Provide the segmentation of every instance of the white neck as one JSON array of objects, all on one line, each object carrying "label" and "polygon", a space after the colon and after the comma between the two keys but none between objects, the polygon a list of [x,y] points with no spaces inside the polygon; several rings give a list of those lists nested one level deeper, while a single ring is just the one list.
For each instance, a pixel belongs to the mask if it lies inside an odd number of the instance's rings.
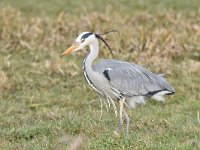
[{"label": "white neck", "polygon": [[86,56],[84,60],[84,64],[82,65],[86,65],[82,67],[85,67],[86,72],[90,72],[93,71],[92,68],[93,61],[96,59],[99,53],[99,44],[97,39],[96,39],[88,46],[90,47],[90,51],[87,56]]}]

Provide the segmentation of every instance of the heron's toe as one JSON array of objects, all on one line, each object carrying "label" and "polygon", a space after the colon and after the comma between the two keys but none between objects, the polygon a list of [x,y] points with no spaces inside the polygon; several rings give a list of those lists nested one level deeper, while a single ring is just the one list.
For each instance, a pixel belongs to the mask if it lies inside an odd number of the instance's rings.
[{"label": "heron's toe", "polygon": [[120,134],[116,131],[114,131],[114,135],[116,138],[120,138]]}]

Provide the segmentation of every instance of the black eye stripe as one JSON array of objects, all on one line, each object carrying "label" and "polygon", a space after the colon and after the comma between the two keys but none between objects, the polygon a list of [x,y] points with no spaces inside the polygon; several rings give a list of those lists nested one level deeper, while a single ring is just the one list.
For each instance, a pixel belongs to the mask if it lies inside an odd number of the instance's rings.
[{"label": "black eye stripe", "polygon": [[84,34],[81,38],[81,39],[85,39],[94,33],[88,33]]}]

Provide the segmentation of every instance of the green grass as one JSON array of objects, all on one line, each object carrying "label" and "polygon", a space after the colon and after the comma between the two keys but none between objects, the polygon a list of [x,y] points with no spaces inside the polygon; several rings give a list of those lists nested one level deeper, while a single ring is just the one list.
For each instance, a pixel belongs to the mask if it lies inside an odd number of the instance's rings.
[{"label": "green grass", "polygon": [[[71,149],[76,146],[80,149],[200,149],[200,122],[199,118],[200,108],[200,28],[200,1],[196,0],[188,1],[178,1],[166,0],[161,2],[157,0],[143,1],[138,0],[133,2],[128,0],[115,2],[114,0],[104,1],[83,1],[79,0],[75,1],[50,1],[2,0],[0,6],[0,130],[0,149]],[[176,89],[176,94],[166,99],[165,104],[149,100],[146,105],[140,106],[133,110],[127,110],[131,120],[129,135],[127,140],[122,133],[120,138],[114,137],[113,132],[117,123],[113,109],[107,110],[103,108],[103,118],[99,121],[100,112],[97,95],[89,87],[84,79],[81,68],[82,62],[87,50],[72,55],[64,58],[59,58],[62,51],[70,45],[78,33],[85,31],[105,32],[111,29],[119,29],[120,37],[113,35],[109,36],[111,46],[115,52],[117,59],[136,63],[146,67],[157,73],[165,73],[166,78]],[[100,57],[112,58],[107,49],[101,43],[101,52]]]}]

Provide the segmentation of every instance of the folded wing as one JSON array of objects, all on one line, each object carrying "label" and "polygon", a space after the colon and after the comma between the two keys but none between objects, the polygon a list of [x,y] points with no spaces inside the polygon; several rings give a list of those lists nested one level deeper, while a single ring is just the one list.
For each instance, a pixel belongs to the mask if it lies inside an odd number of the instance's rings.
[{"label": "folded wing", "polygon": [[112,87],[119,91],[120,92],[125,95],[132,96],[142,95],[145,96],[152,96],[157,93],[161,91],[167,91],[170,93],[174,93],[175,91],[165,80],[162,75],[156,75],[149,71],[144,68],[132,63],[125,62],[109,59],[105,60],[102,60],[94,65],[93,67],[94,71],[96,71],[103,74],[108,80]]}]

